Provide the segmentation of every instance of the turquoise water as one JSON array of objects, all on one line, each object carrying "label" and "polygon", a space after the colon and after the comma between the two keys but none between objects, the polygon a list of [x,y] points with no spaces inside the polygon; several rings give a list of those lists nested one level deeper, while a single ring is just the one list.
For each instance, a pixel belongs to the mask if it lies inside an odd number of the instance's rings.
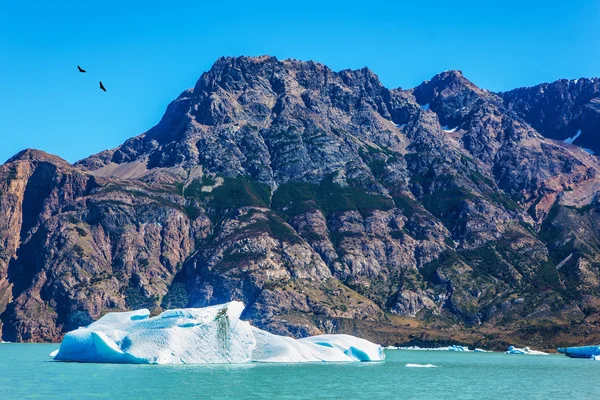
[{"label": "turquoise water", "polygon": [[[0,399],[156,399],[370,399],[571,399],[592,399],[600,397],[600,361],[570,359],[561,355],[543,356],[526,356],[498,354],[408,351],[387,351],[387,361],[379,363],[325,364],[272,364],[159,366],[62,363],[51,361],[47,355],[59,346],[40,344],[0,344]],[[434,364],[439,368],[406,368],[407,363]]]}]

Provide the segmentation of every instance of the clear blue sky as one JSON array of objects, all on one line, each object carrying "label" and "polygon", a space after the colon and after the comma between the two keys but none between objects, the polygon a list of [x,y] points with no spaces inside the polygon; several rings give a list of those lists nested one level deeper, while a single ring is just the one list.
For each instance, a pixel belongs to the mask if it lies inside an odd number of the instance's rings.
[{"label": "clear blue sky", "polygon": [[[336,70],[369,66],[387,86],[409,88],[445,69],[459,69],[479,86],[498,91],[564,78],[600,76],[600,0],[545,1],[532,0],[426,1],[271,1],[178,1],[154,2],[150,0],[60,1],[3,0],[0,14],[0,163],[22,149],[29,147],[45,150],[73,162],[98,151],[115,147],[128,138],[143,132],[158,122],[167,104],[186,88],[192,87],[201,74],[220,56],[271,54],[280,58],[293,58],[323,62]],[[104,93],[98,89],[98,80],[103,80],[108,92]],[[75,68],[78,64],[87,69],[87,74],[79,74]]]}]

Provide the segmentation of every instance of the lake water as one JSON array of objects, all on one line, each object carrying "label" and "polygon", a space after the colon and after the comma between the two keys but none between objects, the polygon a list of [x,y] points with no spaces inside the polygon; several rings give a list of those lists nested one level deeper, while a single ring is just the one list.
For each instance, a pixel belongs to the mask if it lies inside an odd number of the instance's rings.
[{"label": "lake water", "polygon": [[[47,355],[59,346],[43,344],[0,344],[0,399],[136,399],[346,399],[524,399],[600,399],[600,362],[568,358],[561,355],[541,356],[421,351],[387,351],[387,360],[381,363],[202,365],[164,366],[61,363],[52,361]],[[405,364],[435,364],[438,368],[408,368]]]}]

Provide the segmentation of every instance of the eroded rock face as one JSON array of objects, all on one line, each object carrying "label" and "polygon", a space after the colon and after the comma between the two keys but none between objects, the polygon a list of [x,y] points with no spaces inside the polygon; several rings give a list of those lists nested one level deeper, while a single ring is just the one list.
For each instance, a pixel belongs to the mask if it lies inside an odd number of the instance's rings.
[{"label": "eroded rock face", "polygon": [[10,340],[58,340],[64,332],[86,324],[112,310],[200,307],[238,300],[248,305],[242,317],[275,333],[298,336],[357,331],[385,342],[410,320],[418,327],[461,326],[482,330],[502,326],[517,330],[519,320],[551,317],[568,324],[584,321],[598,307],[599,256],[598,219],[599,162],[578,147],[544,138],[508,94],[495,94],[477,87],[457,71],[447,71],[411,90],[386,89],[369,69],[335,72],[319,63],[263,57],[220,58],[193,88],[182,93],[168,108],[159,125],[115,148],[70,165],[59,158],[29,149],[0,167],[0,308],[3,338]]},{"label": "eroded rock face", "polygon": [[500,94],[507,108],[516,113],[526,121],[535,129],[546,137],[562,141],[566,140],[573,144],[592,150],[595,154],[600,154],[600,79],[596,78],[589,79],[582,78],[573,80],[561,79],[551,83],[545,83],[528,88],[521,88]]}]

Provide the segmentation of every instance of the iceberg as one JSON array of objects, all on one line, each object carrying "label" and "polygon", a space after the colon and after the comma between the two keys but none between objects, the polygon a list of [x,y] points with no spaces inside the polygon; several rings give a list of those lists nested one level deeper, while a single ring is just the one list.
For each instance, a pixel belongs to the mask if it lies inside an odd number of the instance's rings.
[{"label": "iceberg", "polygon": [[571,347],[563,348],[559,348],[556,350],[560,353],[564,353],[567,356],[573,358],[584,358],[596,360],[600,360],[600,345],[593,345],[591,346]]},{"label": "iceberg", "polygon": [[529,347],[519,348],[513,347],[515,346],[510,346],[506,352],[504,353],[509,354],[515,354],[536,355],[548,355],[548,353],[543,352],[530,349]]},{"label": "iceberg", "polygon": [[151,318],[148,309],[128,312],[109,313],[86,327],[82,327],[66,334],[58,350],[49,355],[57,361],[112,363],[163,364],[240,363],[255,362],[336,362],[381,361],[386,358],[382,346],[348,335],[322,335],[300,339],[275,335],[252,326],[249,322],[240,319],[245,304],[234,301],[225,304],[203,308],[195,308],[169,310]]}]

